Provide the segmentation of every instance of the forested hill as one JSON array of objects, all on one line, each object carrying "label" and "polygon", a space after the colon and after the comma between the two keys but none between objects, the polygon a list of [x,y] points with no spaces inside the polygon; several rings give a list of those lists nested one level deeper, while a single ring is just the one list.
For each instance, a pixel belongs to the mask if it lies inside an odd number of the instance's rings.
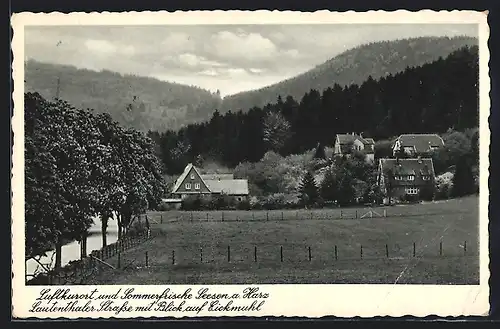
[{"label": "forested hill", "polygon": [[417,67],[447,56],[454,51],[465,46],[477,45],[477,39],[470,37],[422,37],[418,38],[370,43],[351,49],[300,75],[261,89],[236,94],[224,98],[221,110],[221,114],[229,110],[236,111],[240,109],[244,111],[254,106],[261,107],[268,103],[275,102],[278,96],[284,97],[289,96],[299,99],[307,92],[312,89],[322,91],[336,84],[343,86],[353,84],[362,84],[370,75],[374,80],[385,76],[403,71],[408,67]]},{"label": "forested hill", "polygon": [[220,105],[221,100],[219,96],[201,88],[161,81],[156,79],[129,75],[124,75],[106,70],[99,72],[67,66],[42,63],[30,60],[25,63],[25,92],[36,91],[46,98],[51,100],[57,96],[59,80],[59,97],[77,108],[91,108],[100,113],[106,112],[122,125],[144,131],[151,130],[163,131],[171,129],[176,130],[186,124],[203,121],[210,117],[214,109]]},{"label": "forested hill", "polygon": [[188,162],[195,162],[201,159],[213,159],[226,166],[233,167],[242,162],[258,162],[268,150],[273,150],[283,155],[298,154],[316,147],[319,143],[325,146],[333,146],[336,133],[356,132],[378,140],[390,138],[403,133],[443,133],[451,129],[460,131],[478,127],[478,82],[479,66],[478,46],[461,48],[443,59],[415,68],[407,68],[402,72],[375,80],[370,78],[360,85],[354,84],[347,87],[336,85],[323,91],[311,90],[298,99],[288,96],[261,107],[255,107],[244,113],[240,111],[220,114],[216,111],[209,122],[191,125],[177,132],[151,133],[161,149],[161,157],[169,173],[180,173]]},{"label": "forested hill", "polygon": [[162,81],[152,78],[124,75],[106,70],[99,72],[67,66],[42,63],[30,60],[25,63],[25,92],[38,92],[47,99],[53,99],[59,92],[59,97],[79,108],[91,108],[99,112],[107,112],[118,122],[127,127],[131,127],[143,131],[156,131],[177,130],[189,124],[204,122],[210,119],[215,109],[219,109],[220,113],[247,111],[254,106],[261,107],[276,101],[280,94],[284,100],[287,96],[299,99],[312,89],[320,92],[336,84],[342,87],[348,85],[360,85],[371,76],[374,80],[404,71],[408,67],[418,67],[436,60],[440,57],[444,58],[454,51],[464,46],[477,44],[477,39],[468,37],[446,38],[436,38],[426,37],[421,38],[372,43],[349,50],[301,75],[263,89],[241,93],[221,99],[219,95],[197,87]]}]

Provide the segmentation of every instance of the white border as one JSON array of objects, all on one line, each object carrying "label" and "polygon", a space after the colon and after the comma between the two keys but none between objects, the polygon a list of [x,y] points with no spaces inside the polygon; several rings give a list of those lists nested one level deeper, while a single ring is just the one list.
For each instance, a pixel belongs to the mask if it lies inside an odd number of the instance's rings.
[{"label": "white border", "polygon": [[[443,316],[486,315],[489,310],[488,193],[490,131],[488,126],[490,81],[488,64],[489,58],[487,12],[459,11],[442,11],[438,12],[427,10],[412,12],[400,10],[392,12],[377,11],[336,13],[327,11],[318,11],[313,13],[268,11],[244,11],[140,12],[116,13],[26,13],[14,14],[11,21],[14,32],[12,46],[14,55],[13,66],[14,90],[13,95],[15,106],[12,122],[14,137],[12,190],[13,194],[12,205],[13,289],[12,294],[13,316],[21,318],[36,316],[42,318],[84,318],[112,317],[112,314],[69,313],[65,314],[29,314],[28,309],[42,287],[26,287],[24,281],[24,140],[23,110],[24,106],[24,27],[32,25],[166,25],[231,24],[336,24],[384,23],[415,24],[421,23],[462,24],[478,24],[480,63],[480,256],[480,286],[394,285],[259,285],[260,289],[269,292],[270,296],[261,312],[243,314],[231,313],[227,314],[202,312],[198,316],[236,316],[240,315],[257,316],[298,316],[317,317],[331,315],[343,317],[401,316],[408,315],[420,316],[434,315]],[[132,313],[116,317],[181,316],[185,314],[163,313],[142,314]],[[241,290],[242,286],[223,285],[219,286],[209,286],[219,292]],[[163,287],[155,286],[135,286],[139,291],[161,292]],[[88,286],[71,286],[73,291],[89,292]],[[101,290],[114,290],[119,286],[100,286]],[[178,291],[189,286],[172,286]]]}]

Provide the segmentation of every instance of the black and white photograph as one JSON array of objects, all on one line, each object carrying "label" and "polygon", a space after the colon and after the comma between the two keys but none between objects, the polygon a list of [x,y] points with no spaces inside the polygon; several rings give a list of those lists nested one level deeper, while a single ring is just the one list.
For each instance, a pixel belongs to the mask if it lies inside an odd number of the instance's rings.
[{"label": "black and white photograph", "polygon": [[[17,106],[21,108],[21,145],[17,145],[22,214],[14,218],[17,243],[17,279],[24,288],[53,288],[115,286],[256,286],[251,298],[267,298],[262,287],[330,286],[405,287],[488,287],[487,259],[488,193],[488,82],[486,20],[478,19],[481,13],[471,12],[472,19],[428,20],[389,21],[370,19],[287,23],[222,19],[217,22],[187,20],[165,25],[158,19],[117,20],[92,19],[69,23],[69,19],[25,21],[17,57]],[[51,312],[42,299],[69,299],[62,295],[41,292],[37,303],[26,305],[30,312]],[[246,309],[219,308],[224,311],[261,311],[258,300]],[[193,288],[193,297],[214,298],[208,290]],[[168,289],[156,289],[168,300]],[[143,298],[128,290],[129,298]]]}]

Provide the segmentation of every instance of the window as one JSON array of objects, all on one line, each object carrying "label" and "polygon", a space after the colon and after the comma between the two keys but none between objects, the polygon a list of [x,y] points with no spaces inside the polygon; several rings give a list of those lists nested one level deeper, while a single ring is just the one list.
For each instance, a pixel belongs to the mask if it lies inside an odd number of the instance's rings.
[{"label": "window", "polygon": [[194,174],[191,174],[190,177],[191,180],[194,180],[195,177]]},{"label": "window", "polygon": [[409,175],[408,178],[409,181],[414,181],[415,177],[414,175]]},{"label": "window", "polygon": [[420,189],[416,188],[410,187],[412,188],[406,188],[406,193],[410,195],[414,195],[418,194],[419,190]]},{"label": "window", "polygon": [[429,181],[430,180],[430,176],[428,175],[422,175],[422,179],[425,181]]},{"label": "window", "polygon": [[200,183],[195,183],[195,190],[199,190],[200,188]]},{"label": "window", "polygon": [[191,188],[191,183],[186,183],[185,186],[186,190],[190,190]]}]

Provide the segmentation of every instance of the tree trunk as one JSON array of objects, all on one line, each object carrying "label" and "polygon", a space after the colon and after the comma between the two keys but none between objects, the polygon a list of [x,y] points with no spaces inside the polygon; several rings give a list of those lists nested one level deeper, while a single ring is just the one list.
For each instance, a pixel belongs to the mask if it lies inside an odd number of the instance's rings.
[{"label": "tree trunk", "polygon": [[85,258],[87,255],[87,235],[88,234],[84,233],[81,239],[81,259]]},{"label": "tree trunk", "polygon": [[103,248],[107,246],[107,229],[109,217],[108,219],[107,215],[102,215],[101,218],[102,228],[101,226],[102,240],[102,246]]},{"label": "tree trunk", "polygon": [[121,240],[122,236],[122,226],[121,215],[119,214],[117,214],[117,218],[118,234],[118,240]]},{"label": "tree trunk", "polygon": [[56,244],[55,249],[56,256],[55,257],[55,269],[60,269],[62,266],[62,244],[60,240],[61,239],[59,239]]}]

